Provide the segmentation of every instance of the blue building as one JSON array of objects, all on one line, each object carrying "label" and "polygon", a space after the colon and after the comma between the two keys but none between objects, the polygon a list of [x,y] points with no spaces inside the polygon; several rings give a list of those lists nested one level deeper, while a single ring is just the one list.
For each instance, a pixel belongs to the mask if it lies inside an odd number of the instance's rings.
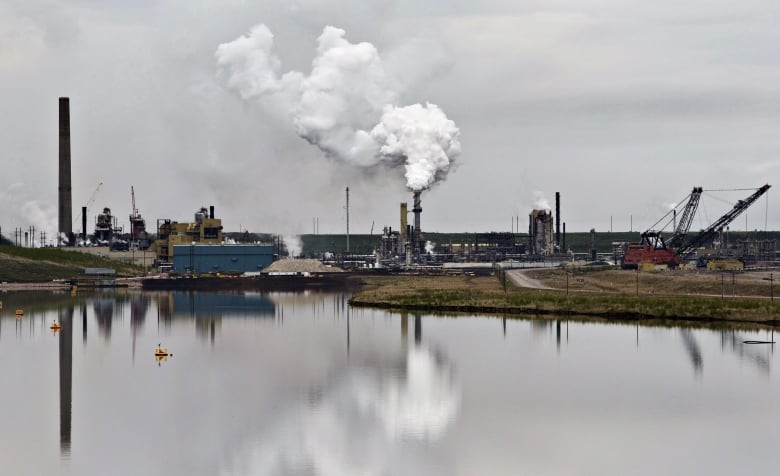
[{"label": "blue building", "polygon": [[224,245],[190,244],[192,245],[174,245],[172,272],[181,274],[188,273],[200,274],[205,273],[232,273],[259,272],[274,261],[274,245]]}]

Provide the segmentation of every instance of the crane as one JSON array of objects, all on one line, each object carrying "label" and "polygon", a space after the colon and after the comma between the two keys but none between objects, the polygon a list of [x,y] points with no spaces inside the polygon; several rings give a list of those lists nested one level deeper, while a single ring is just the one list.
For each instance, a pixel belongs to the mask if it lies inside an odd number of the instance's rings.
[{"label": "crane", "polygon": [[82,240],[86,242],[87,230],[87,209],[92,205],[96,198],[98,192],[102,186],[104,182],[100,182],[95,189],[86,203],[82,208]]},{"label": "crane", "polygon": [[668,243],[663,238],[663,229],[668,226],[669,221],[659,229],[655,228],[673,213],[676,217],[676,207],[668,212],[646,231],[641,234],[641,242],[628,245],[623,261],[623,267],[636,268],[640,262],[651,262],[655,264],[669,264],[677,267],[681,262],[671,248],[679,246],[686,238],[703,191],[702,187],[694,187],[689,195],[680,220],[677,225],[673,234]]},{"label": "crane", "polygon": [[739,200],[732,209],[717,220],[706,229],[699,233],[689,241],[679,248],[678,255],[682,260],[686,259],[699,247],[705,243],[721,230],[727,226],[743,212],[768,191],[771,185],[765,184],[744,200]]},{"label": "crane", "polygon": [[689,259],[696,249],[708,241],[768,191],[771,186],[766,184],[754,192],[751,196],[737,202],[731,210],[722,216],[707,228],[692,237],[687,236],[703,190],[700,186],[694,188],[689,197],[681,218],[669,243],[664,242],[660,231],[652,229],[670,213],[660,220],[648,230],[642,233],[642,239],[640,243],[629,244],[623,260],[623,268],[635,268],[641,263],[665,264],[674,267]]},{"label": "crane", "polygon": [[690,195],[681,217],[678,223],[673,236],[668,243],[668,246],[675,248],[679,247],[687,238],[688,233],[700,200],[703,189],[702,187],[694,187]]}]

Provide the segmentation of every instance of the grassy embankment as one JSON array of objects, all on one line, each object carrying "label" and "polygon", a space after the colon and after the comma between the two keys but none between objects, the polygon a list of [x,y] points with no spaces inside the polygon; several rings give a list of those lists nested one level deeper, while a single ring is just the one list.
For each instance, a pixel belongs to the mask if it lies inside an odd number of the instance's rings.
[{"label": "grassy embankment", "polygon": [[[677,288],[681,294],[648,294],[647,288],[640,288],[639,296],[618,291],[592,292],[570,288],[568,295],[562,289],[548,290],[518,288],[498,277],[438,276],[396,276],[364,279],[365,288],[350,301],[354,305],[416,311],[429,311],[544,315],[559,314],[630,320],[638,319],[662,321],[725,321],[776,326],[780,324],[780,300],[752,297],[720,297],[720,279],[709,279],[709,285],[696,287],[698,294],[688,294],[678,279]],[[627,289],[634,282],[635,273],[618,271]],[[617,277],[609,271],[601,273],[597,280],[617,281]],[[716,285],[719,296],[708,295]],[[643,275],[640,279],[650,279]],[[769,295],[767,286],[765,296]]]},{"label": "grassy embankment", "polygon": [[89,254],[70,252],[54,248],[26,248],[3,245],[0,248],[0,281],[24,283],[50,281],[56,279],[67,279],[83,273],[85,268],[114,268],[119,276],[135,276],[143,274],[143,268],[126,264]]}]

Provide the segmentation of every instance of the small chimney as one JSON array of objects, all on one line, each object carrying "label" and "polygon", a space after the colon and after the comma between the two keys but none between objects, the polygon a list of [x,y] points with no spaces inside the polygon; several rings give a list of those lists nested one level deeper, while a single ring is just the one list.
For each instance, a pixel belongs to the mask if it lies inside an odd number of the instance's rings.
[{"label": "small chimney", "polygon": [[556,191],[555,195],[556,209],[556,217],[555,215],[556,223],[556,236],[555,243],[560,249],[561,241],[560,213],[560,193]]},{"label": "small chimney", "polygon": [[209,217],[210,219],[214,219],[215,216],[214,211],[214,207],[215,206],[211,205],[209,210]]},{"label": "small chimney", "polygon": [[87,230],[87,207],[83,205],[82,210],[82,240],[86,242]]}]

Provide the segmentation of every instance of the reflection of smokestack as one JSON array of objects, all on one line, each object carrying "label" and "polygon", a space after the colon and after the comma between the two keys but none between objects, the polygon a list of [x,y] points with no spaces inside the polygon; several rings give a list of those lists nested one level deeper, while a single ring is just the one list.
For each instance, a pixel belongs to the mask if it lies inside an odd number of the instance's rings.
[{"label": "reflection of smokestack", "polygon": [[560,212],[560,193],[556,191],[555,195],[556,211],[556,217],[555,215],[556,223],[556,233],[555,244],[560,248],[561,243]]},{"label": "reflection of smokestack", "polygon": [[70,134],[69,98],[65,97],[59,97],[59,201],[58,232],[70,236],[72,232],[71,159]]},{"label": "reflection of smokestack", "polygon": [[422,334],[421,317],[419,316],[414,316],[414,339],[416,344],[419,344],[421,342]]},{"label": "reflection of smokestack", "polygon": [[422,211],[421,204],[421,191],[415,191],[413,195],[413,202],[414,224],[414,234],[413,245],[415,250],[415,254],[418,254],[420,246],[421,231],[420,222],[420,215]]},{"label": "reflection of smokestack", "polygon": [[66,455],[70,454],[71,442],[71,416],[72,394],[72,347],[73,307],[59,311],[59,322],[62,327],[59,334],[59,367],[60,399],[60,446],[62,454]]}]

